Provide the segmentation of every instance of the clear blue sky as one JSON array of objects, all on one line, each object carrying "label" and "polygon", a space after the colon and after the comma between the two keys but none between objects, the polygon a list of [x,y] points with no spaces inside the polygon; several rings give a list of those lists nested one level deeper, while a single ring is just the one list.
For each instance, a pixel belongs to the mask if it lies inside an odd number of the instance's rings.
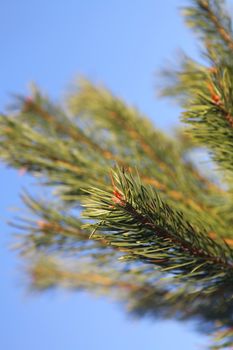
[{"label": "clear blue sky", "polygon": [[[196,43],[190,33],[185,28],[177,8],[186,2],[182,0],[58,0],[19,0],[10,0],[1,2],[0,43],[1,51],[0,80],[0,109],[4,110],[11,93],[27,93],[28,82],[33,81],[54,98],[62,98],[70,82],[80,74],[104,84],[128,102],[138,107],[155,121],[160,128],[169,129],[178,122],[179,109],[155,98],[156,72],[167,63],[174,61],[178,48],[182,48],[192,55],[196,55]],[[124,349],[145,350],[190,350],[199,349],[207,340],[193,331],[190,325],[181,325],[174,322],[153,322],[149,320],[133,321],[126,316],[120,306],[103,299],[96,299],[89,295],[59,291],[51,294],[29,295],[24,284],[22,263],[9,249],[9,239],[11,230],[4,222],[15,214],[8,208],[20,206],[19,195],[21,186],[29,183],[29,179],[20,177],[15,171],[1,167],[0,199],[0,247],[1,261],[0,270],[1,282],[0,299],[1,315],[0,348],[6,350],[79,350],[83,349],[108,350]]]}]

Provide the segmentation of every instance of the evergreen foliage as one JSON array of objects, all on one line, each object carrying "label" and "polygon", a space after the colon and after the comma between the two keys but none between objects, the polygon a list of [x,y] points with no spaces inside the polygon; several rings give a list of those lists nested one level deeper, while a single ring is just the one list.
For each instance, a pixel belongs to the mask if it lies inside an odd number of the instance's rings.
[{"label": "evergreen foliage", "polygon": [[[202,52],[206,63],[199,63],[186,56],[177,71],[164,70],[163,74],[166,84],[160,94],[174,98],[183,106],[182,121],[188,125],[173,138],[165,135],[154,127],[152,123],[135,108],[131,108],[104,88],[84,80],[67,98],[65,106],[54,104],[35,87],[30,97],[17,97],[15,105],[11,112],[0,116],[0,157],[7,165],[33,175],[40,184],[48,188],[48,198],[42,200],[25,193],[21,197],[31,213],[29,218],[20,218],[12,224],[24,233],[19,235],[19,250],[27,261],[32,288],[42,290],[61,285],[78,290],[82,289],[115,297],[125,305],[131,313],[141,316],[150,315],[154,317],[195,320],[199,329],[214,336],[212,349],[233,348],[233,201],[232,197],[233,169],[233,38],[231,21],[222,0],[194,0],[183,12],[187,23],[198,35],[202,43]],[[192,152],[199,148],[207,149],[222,179],[223,186],[219,186],[216,181],[205,176],[192,160]]]}]

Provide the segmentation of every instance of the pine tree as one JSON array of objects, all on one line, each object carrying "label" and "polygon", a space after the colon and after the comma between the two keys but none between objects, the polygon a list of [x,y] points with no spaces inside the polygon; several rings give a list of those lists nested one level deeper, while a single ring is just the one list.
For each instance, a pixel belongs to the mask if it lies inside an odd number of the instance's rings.
[{"label": "pine tree", "polygon": [[[185,129],[179,130],[174,137],[170,137],[155,129],[152,123],[136,109],[130,107],[103,87],[95,85],[88,81],[81,81],[77,89],[72,91],[67,98],[65,106],[54,104],[34,86],[30,97],[18,97],[10,113],[0,115],[0,157],[7,165],[33,175],[41,185],[48,189],[48,197],[42,200],[25,193],[21,197],[31,213],[28,219],[20,218],[12,224],[24,233],[19,236],[19,250],[28,263],[28,270],[32,287],[38,290],[45,290],[59,285],[75,289],[112,295],[125,304],[129,312],[142,316],[147,315],[181,320],[194,319],[201,330],[213,336],[212,349],[233,348],[233,213],[232,187],[233,179],[233,37],[231,21],[222,0],[194,0],[183,12],[187,23],[197,34],[202,44],[203,64],[185,55],[177,70],[166,70],[162,73],[165,83],[160,95],[176,98],[183,108],[182,121],[186,124]],[[193,158],[196,149],[206,149],[215,167],[211,176],[206,176]]]}]

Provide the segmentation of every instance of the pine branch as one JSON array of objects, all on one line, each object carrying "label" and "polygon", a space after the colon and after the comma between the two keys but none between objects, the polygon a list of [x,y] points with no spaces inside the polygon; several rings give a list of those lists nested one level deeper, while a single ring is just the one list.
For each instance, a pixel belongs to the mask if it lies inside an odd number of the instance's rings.
[{"label": "pine branch", "polygon": [[201,232],[186,221],[182,213],[173,210],[160,199],[157,194],[152,188],[144,187],[139,180],[134,178],[123,171],[114,174],[117,185],[113,192],[105,192],[96,188],[90,191],[91,197],[86,205],[88,209],[85,214],[88,218],[101,220],[94,226],[103,232],[103,234],[93,235],[96,239],[104,237],[111,245],[123,249],[127,254],[121,258],[125,260],[130,259],[137,259],[158,265],[162,268],[162,271],[169,271],[175,273],[179,278],[184,279],[191,278],[203,283],[205,290],[208,287],[211,291],[216,289],[218,285],[224,283],[228,284],[232,279],[233,258],[232,251],[228,246],[224,247],[210,239],[205,232]]},{"label": "pine branch", "polygon": [[231,182],[233,168],[232,157],[231,157],[233,149],[233,127],[232,82],[232,68],[228,67],[216,67],[216,70],[206,82],[203,82],[210,92],[203,91],[204,89],[197,91],[195,95],[193,95],[187,110],[183,114],[183,120],[191,125],[190,133],[202,143],[207,145],[212,152],[213,158],[217,163],[221,169],[229,170],[230,172],[226,173],[228,176],[227,180]]},{"label": "pine branch", "polygon": [[[224,13],[224,20],[228,22],[228,26],[224,27],[224,26],[222,18],[219,18],[219,12],[217,13],[214,12],[213,8],[211,8],[210,3],[209,1],[203,0],[198,0],[198,3],[200,7],[203,12],[205,17],[209,19],[210,23],[214,24],[213,25],[216,29],[223,41],[226,43],[230,50],[233,50],[233,39],[229,32],[230,31],[231,32],[230,18]],[[217,7],[217,10],[222,9],[219,4],[216,1],[214,5]],[[223,11],[221,11],[222,16],[223,15]]]},{"label": "pine branch", "polygon": [[218,166],[221,170],[229,170],[225,175],[225,179],[230,185],[232,181],[232,161],[231,157],[233,144],[232,143],[233,127],[232,90],[232,67],[227,67],[222,65],[217,66],[213,63],[213,68],[201,66],[185,57],[179,70],[175,71],[164,71],[163,76],[165,79],[165,86],[161,91],[161,95],[167,97],[174,97],[180,99],[180,102],[185,111],[182,116],[182,120],[191,127],[185,130],[188,135],[196,142],[196,146],[204,147],[211,151],[211,155]]},{"label": "pine branch", "polygon": [[228,59],[233,49],[233,45],[232,28],[231,19],[227,13],[225,6],[224,1],[208,0],[193,0],[194,5],[189,7],[185,8],[183,12],[185,16],[187,24],[193,29],[199,33],[204,42],[205,46],[211,46],[211,50],[217,51],[216,54],[222,56],[222,54],[227,55]]}]

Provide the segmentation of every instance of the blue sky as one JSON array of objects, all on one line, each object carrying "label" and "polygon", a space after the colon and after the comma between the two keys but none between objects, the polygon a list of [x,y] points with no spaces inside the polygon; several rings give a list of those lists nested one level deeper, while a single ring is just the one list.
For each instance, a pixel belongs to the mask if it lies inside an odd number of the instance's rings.
[{"label": "blue sky", "polygon": [[[181,0],[110,0],[87,0],[83,1],[67,0],[39,0],[8,0],[1,3],[0,41],[1,49],[0,110],[4,110],[6,105],[11,101],[10,94],[15,93],[28,94],[28,84],[33,80],[54,99],[63,98],[67,89],[77,76],[83,75],[97,82],[103,83],[114,92],[152,118],[157,126],[166,130],[177,124],[180,110],[167,102],[156,99],[155,86],[159,83],[155,72],[170,62],[174,62],[179,48],[197,57],[197,45],[189,31],[185,27],[177,9],[186,2]],[[61,291],[39,295],[32,295],[27,292],[24,282],[23,264],[9,248],[11,229],[4,223],[14,215],[13,207],[20,207],[19,195],[21,187],[30,184],[28,177],[20,177],[17,172],[1,166],[0,199],[0,247],[1,259],[0,274],[2,283],[0,305],[2,311],[0,347],[5,350],[42,350],[117,349],[176,350],[197,349],[206,343],[206,339],[193,331],[190,325],[181,325],[174,322],[154,322],[150,320],[134,321],[126,316],[120,306],[101,298],[97,299],[89,295]]]}]

